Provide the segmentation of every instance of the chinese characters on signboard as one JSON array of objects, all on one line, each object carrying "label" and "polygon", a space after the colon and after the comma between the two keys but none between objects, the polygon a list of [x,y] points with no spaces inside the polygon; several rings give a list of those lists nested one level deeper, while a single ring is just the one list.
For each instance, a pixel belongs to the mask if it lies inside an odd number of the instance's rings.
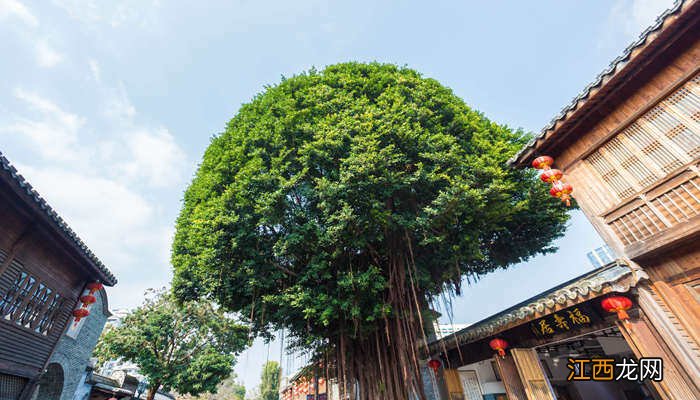
[{"label": "chinese characters on signboard", "polygon": [[598,315],[585,305],[581,304],[580,305],[559,311],[547,316],[534,321],[530,323],[530,330],[538,337],[544,337],[553,335],[559,333],[564,333],[584,327],[588,326],[599,320]]}]

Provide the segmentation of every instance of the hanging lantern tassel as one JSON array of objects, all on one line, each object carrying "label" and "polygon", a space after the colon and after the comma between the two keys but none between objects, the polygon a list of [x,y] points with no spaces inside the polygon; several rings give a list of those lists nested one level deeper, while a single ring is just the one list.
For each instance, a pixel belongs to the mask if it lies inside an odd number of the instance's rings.
[{"label": "hanging lantern tassel", "polygon": [[508,347],[509,346],[508,342],[503,339],[497,338],[493,338],[489,343],[489,347],[490,345],[491,349],[497,351],[498,355],[502,358],[504,358],[506,354],[505,351]]},{"label": "hanging lantern tassel", "polygon": [[432,369],[436,377],[437,377],[438,372],[440,367],[441,367],[441,363],[439,360],[435,359],[432,359],[427,363],[428,367]]},{"label": "hanging lantern tassel", "polygon": [[562,202],[564,202],[568,208],[571,204],[570,200],[571,198],[570,194],[573,192],[573,188],[570,184],[559,181],[556,181],[552,186],[550,190],[550,194],[554,197],[560,198]]},{"label": "hanging lantern tassel", "polygon": [[627,312],[633,305],[632,301],[628,297],[622,296],[613,296],[605,298],[601,301],[601,305],[604,310],[608,312],[613,312],[617,313],[618,318],[622,321],[627,322],[630,318]]}]

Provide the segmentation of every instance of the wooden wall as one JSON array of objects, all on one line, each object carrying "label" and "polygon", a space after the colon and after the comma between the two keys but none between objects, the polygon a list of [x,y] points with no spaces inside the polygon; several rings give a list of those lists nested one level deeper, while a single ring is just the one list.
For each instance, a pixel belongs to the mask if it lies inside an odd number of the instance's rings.
[{"label": "wooden wall", "polygon": [[50,234],[32,220],[29,212],[21,207],[12,196],[11,192],[0,184],[0,296],[4,296],[14,284],[21,271],[34,277],[64,299],[55,319],[54,327],[44,334],[5,318],[0,318],[0,372],[34,378],[41,372],[71,317],[71,312],[88,277],[77,267],[79,262],[54,243]]},{"label": "wooden wall", "polygon": [[[676,256],[675,250],[685,242],[700,243],[700,217],[689,218],[677,223],[658,203],[648,207],[654,198],[686,182],[686,186],[675,190],[687,198],[676,200],[680,202],[698,195],[697,190],[700,175],[696,159],[678,168],[677,172],[669,171],[669,175],[634,195],[621,200],[585,159],[669,95],[700,72],[700,40],[689,33],[686,38],[669,47],[655,62],[638,75],[632,83],[614,93],[578,126],[572,129],[569,140],[551,154],[555,159],[555,166],[563,170],[567,181],[573,185],[576,200],[599,234],[621,255],[625,255],[646,268],[669,270],[659,272],[659,276],[678,276],[685,271],[695,270],[699,267],[697,250],[684,252],[684,256]],[[646,236],[634,238],[613,224],[614,220],[629,211],[648,222],[651,229],[641,228]],[[672,224],[663,225],[663,219],[671,220]],[[691,272],[689,276],[698,274]]]}]

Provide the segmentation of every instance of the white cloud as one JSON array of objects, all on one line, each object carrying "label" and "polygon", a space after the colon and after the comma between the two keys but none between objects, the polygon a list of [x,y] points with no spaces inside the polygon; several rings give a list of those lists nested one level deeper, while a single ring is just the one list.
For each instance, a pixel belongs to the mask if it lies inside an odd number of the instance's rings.
[{"label": "white cloud", "polygon": [[36,56],[38,64],[42,67],[52,67],[56,65],[61,62],[64,58],[63,54],[60,53],[53,49],[46,40],[37,40],[35,44],[35,48]]},{"label": "white cloud", "polygon": [[12,17],[17,18],[26,24],[35,27],[39,25],[39,21],[38,20],[25,5],[16,0],[0,0],[0,21]]},{"label": "white cloud", "polygon": [[130,156],[129,160],[121,166],[125,174],[132,178],[145,178],[149,185],[158,186],[169,186],[180,181],[182,177],[183,166],[186,161],[185,153],[177,144],[171,133],[164,128],[153,130],[142,130],[133,132],[126,138]]},{"label": "white cloud", "polygon": [[31,28],[29,29],[17,29],[15,30],[21,40],[28,42],[26,48],[32,51],[38,65],[45,68],[53,67],[64,60],[65,56],[52,47],[46,38],[42,38],[39,29],[35,29],[39,26],[39,19],[23,4],[16,0],[0,0],[0,21],[14,19],[18,20]]},{"label": "white cloud", "polygon": [[136,110],[130,100],[123,84],[119,84],[116,88],[108,88],[104,91],[106,92],[104,104],[104,114],[108,117],[118,122],[123,123],[130,124],[133,120],[136,114]]},{"label": "white cloud", "polygon": [[608,21],[608,31],[617,32],[621,31],[626,40],[632,40],[653,23],[658,16],[673,5],[673,0],[616,0],[611,9]]},{"label": "white cloud", "polygon": [[[115,180],[96,175],[89,171],[79,170],[68,167],[45,166],[39,167],[19,164],[17,168],[34,187],[66,221],[98,256],[118,277],[127,277],[131,279],[122,279],[117,290],[121,295],[116,301],[110,300],[117,304],[133,304],[135,293],[140,295],[144,288],[135,276],[141,276],[146,281],[151,281],[150,286],[163,284],[170,275],[168,255],[170,245],[169,226],[159,221],[159,211],[156,205],[130,187]],[[143,269],[144,263],[152,266],[147,270]]]},{"label": "white cloud", "polygon": [[18,88],[14,92],[14,96],[26,106],[32,117],[18,117],[11,123],[0,128],[0,133],[21,135],[30,142],[33,148],[45,159],[51,161],[69,161],[80,157],[76,148],[79,130],[85,125],[85,119],[77,115],[64,110],[49,100],[35,93]]},{"label": "white cloud", "polygon": [[85,24],[92,25],[103,23],[113,27],[117,27],[129,25],[134,25],[142,27],[146,27],[152,25],[157,20],[157,13],[160,3],[156,0],[149,1],[143,0],[122,0],[109,2],[93,0],[53,0],[53,3],[64,10],[69,16]]},{"label": "white cloud", "polygon": [[113,128],[108,132],[101,132],[96,142],[89,143],[82,141],[88,128],[87,119],[65,110],[50,100],[36,93],[19,88],[14,91],[14,95],[26,107],[23,116],[17,116],[9,123],[0,127],[0,135],[18,135],[29,143],[29,147],[47,162],[78,165],[82,168],[88,166],[95,170],[102,170],[109,176],[131,183],[143,183],[153,187],[170,187],[181,181],[187,160],[186,155],[173,136],[165,127],[160,126],[152,127],[135,122],[136,110],[129,100],[125,89],[121,84],[118,89],[108,90],[103,101],[105,123]]},{"label": "white cloud", "polygon": [[101,72],[99,64],[96,60],[92,59],[91,59],[87,61],[93,78],[97,83],[101,82]]}]

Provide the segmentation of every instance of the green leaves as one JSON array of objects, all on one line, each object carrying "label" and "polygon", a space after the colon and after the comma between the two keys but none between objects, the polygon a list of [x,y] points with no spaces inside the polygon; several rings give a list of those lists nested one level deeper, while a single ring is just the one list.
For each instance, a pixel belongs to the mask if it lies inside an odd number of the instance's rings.
[{"label": "green leaves", "polygon": [[170,294],[158,293],[154,299],[149,300],[126,317],[120,327],[107,329],[103,334],[96,348],[95,353],[101,363],[109,359],[121,358],[137,363],[141,372],[157,390],[161,386],[167,390],[174,389],[183,394],[187,393],[195,395],[205,392],[214,392],[221,381],[230,375],[236,355],[248,345],[248,329],[226,317],[223,312],[204,302],[187,302],[177,305]]},{"label": "green leaves", "polygon": [[261,382],[259,388],[259,400],[279,400],[279,389],[281,374],[281,369],[278,362],[273,361],[269,361],[264,364],[261,376]]},{"label": "green leaves", "polygon": [[397,311],[389,299],[390,291],[407,282],[390,284],[389,267],[400,245],[405,255],[410,244],[418,294],[426,298],[448,290],[459,290],[463,275],[481,275],[550,250],[551,242],[563,234],[568,216],[558,201],[549,197],[530,171],[509,169],[505,163],[526,141],[523,133],[489,121],[436,81],[421,77],[416,71],[391,65],[344,63],[289,78],[267,89],[241,108],[222,134],[214,138],[184,199],[173,247],[174,292],[179,299],[209,298],[249,319],[254,334],[266,334],[283,327],[304,343],[321,343],[343,332],[359,338],[378,330],[378,322]]}]

